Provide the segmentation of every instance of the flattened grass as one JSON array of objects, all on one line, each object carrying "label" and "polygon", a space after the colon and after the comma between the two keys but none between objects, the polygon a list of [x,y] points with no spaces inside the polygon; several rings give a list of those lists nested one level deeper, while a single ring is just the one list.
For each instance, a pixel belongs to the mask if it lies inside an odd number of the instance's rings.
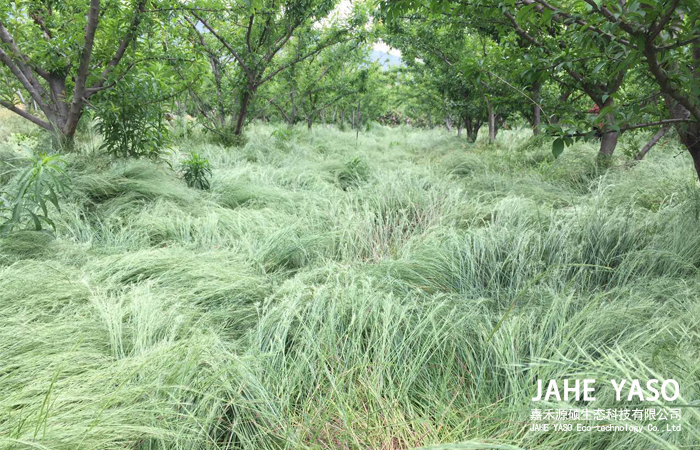
[{"label": "flattened grass", "polygon": [[700,442],[700,426],[695,408],[683,408],[682,433],[565,433],[528,431],[531,408],[620,408],[604,381],[593,404],[532,404],[536,379],[676,378],[682,387],[681,405],[696,403],[700,336],[695,320],[700,314],[700,236],[697,232],[700,198],[685,157],[673,158],[678,149],[671,143],[654,149],[648,160],[633,166],[620,159],[605,173],[594,165],[595,149],[589,145],[576,146],[554,161],[545,138],[530,139],[526,131],[502,132],[496,145],[470,144],[438,131],[378,128],[360,135],[319,127],[274,137],[274,127],[257,125],[243,150],[183,141],[170,158],[172,165],[194,145],[214,166],[211,192],[190,190],[168,164],[145,161],[109,161],[100,157],[70,156],[74,188],[56,219],[55,238],[25,231],[0,240],[0,447],[11,449],[406,449],[410,448],[499,449],[681,449]]}]

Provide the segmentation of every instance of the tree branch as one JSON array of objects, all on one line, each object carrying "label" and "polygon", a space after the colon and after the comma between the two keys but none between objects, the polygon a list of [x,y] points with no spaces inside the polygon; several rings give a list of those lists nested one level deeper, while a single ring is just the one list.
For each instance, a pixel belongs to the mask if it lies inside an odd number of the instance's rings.
[{"label": "tree branch", "polygon": [[0,47],[0,61],[6,66],[29,93],[33,100],[35,100],[41,109],[45,111],[46,106],[43,97],[45,92],[32,76],[33,83],[25,74]]},{"label": "tree branch", "polygon": [[90,64],[95,36],[99,21],[100,5],[100,0],[91,0],[84,35],[85,41],[80,56],[80,61],[75,81],[75,86],[73,92],[73,97],[70,108],[69,117],[69,122],[77,121],[80,117],[84,103],[83,98],[86,93],[85,87],[87,78],[89,74]]},{"label": "tree branch", "polygon": [[658,63],[656,52],[656,50],[648,40],[643,53],[646,58],[649,69],[659,85],[663,93],[667,94],[675,100],[681,105],[698,121],[700,121],[700,107],[692,103],[687,97],[683,95],[675,88],[671,84],[671,80]]},{"label": "tree branch", "polygon": [[54,130],[50,123],[44,121],[25,111],[6,101],[0,100],[0,105],[13,112],[28,120],[41,127],[49,131],[53,131]]},{"label": "tree branch", "polygon": [[338,43],[340,37],[344,34],[340,34],[333,39],[329,39],[326,43],[321,44],[315,49],[302,56],[296,58],[288,63],[283,65],[275,70],[270,74],[256,83],[256,86],[259,86],[268,81],[282,71],[307,59],[318,54],[326,48],[327,48]]},{"label": "tree branch", "polygon": [[198,15],[194,12],[191,14],[208,29],[212,34],[215,37],[219,40],[240,65],[247,77],[248,77],[249,81],[253,81],[253,75],[249,67],[248,67],[243,59],[230,44],[211,27],[207,21]]},{"label": "tree branch", "polygon": [[649,30],[647,37],[647,42],[653,42],[663,30],[664,28],[672,18],[674,13],[680,2],[680,0],[673,0],[673,1],[665,15],[664,15],[654,27]]},{"label": "tree branch", "polygon": [[[621,127],[618,129],[611,129],[607,130],[599,131],[599,133],[606,134],[611,133],[615,133],[637,129],[646,128],[662,125],[670,125],[680,123],[696,123],[696,120],[684,119],[663,119],[663,120],[631,125]],[[566,136],[571,137],[579,137],[586,136],[590,134],[590,132],[582,132],[578,133],[566,134]]]},{"label": "tree branch", "polygon": [[145,7],[148,0],[138,0],[135,9],[133,19],[120,44],[113,58],[109,62],[97,81],[93,86],[93,88],[100,88],[114,69],[118,65],[133,40],[134,42],[141,19],[141,15],[145,12]]}]

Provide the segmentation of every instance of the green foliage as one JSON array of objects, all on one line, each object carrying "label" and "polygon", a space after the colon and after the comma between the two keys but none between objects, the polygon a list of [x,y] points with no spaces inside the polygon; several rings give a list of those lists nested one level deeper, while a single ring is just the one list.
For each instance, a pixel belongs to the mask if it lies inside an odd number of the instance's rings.
[{"label": "green foliage", "polygon": [[101,149],[113,156],[120,157],[137,157],[158,158],[163,154],[169,141],[169,133],[170,129],[165,118],[163,110],[158,101],[163,92],[157,79],[145,75],[141,77],[134,77],[122,81],[117,88],[108,91],[101,96],[95,114],[97,129],[104,139]]},{"label": "green foliage", "polygon": [[69,190],[70,180],[65,170],[65,161],[57,155],[41,154],[37,157],[29,160],[29,165],[18,179],[10,196],[0,198],[0,214],[4,213],[5,221],[0,226],[0,234],[5,234],[19,227],[33,226],[36,231],[41,231],[46,224],[55,229],[55,225],[49,216],[49,204],[53,205],[60,213],[59,196]]},{"label": "green foliage", "polygon": [[211,166],[208,160],[200,155],[196,152],[191,152],[188,158],[182,162],[182,168],[183,176],[188,186],[194,188],[206,190],[210,189]]},{"label": "green foliage", "polygon": [[565,146],[564,140],[561,138],[556,138],[552,143],[552,154],[556,157],[558,157],[563,153]]},{"label": "green foliage", "polygon": [[294,128],[290,127],[281,127],[275,129],[271,134],[275,141],[281,144],[287,143],[295,138],[299,134]]}]

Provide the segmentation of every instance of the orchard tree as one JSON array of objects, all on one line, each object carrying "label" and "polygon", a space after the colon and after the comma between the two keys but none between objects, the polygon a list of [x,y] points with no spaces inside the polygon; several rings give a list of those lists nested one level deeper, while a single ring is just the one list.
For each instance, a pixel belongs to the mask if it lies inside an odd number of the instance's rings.
[{"label": "orchard tree", "polygon": [[490,142],[495,140],[498,130],[505,122],[509,115],[521,108],[523,103],[519,93],[506,79],[510,62],[502,47],[485,34],[474,33],[460,21],[448,16],[432,13],[420,9],[410,14],[385,22],[385,39],[393,46],[401,50],[407,65],[414,70],[427,73],[442,95],[444,114],[449,118],[456,105],[464,108],[456,115],[467,125],[468,137],[473,138],[485,119],[488,125]]},{"label": "orchard tree", "polygon": [[[227,70],[232,79],[229,85],[235,91],[233,96],[237,97],[235,113],[235,124],[232,131],[234,136],[241,136],[246,120],[259,88],[286,70],[301,62],[318,55],[322,50],[349,38],[353,31],[362,27],[364,18],[360,9],[354,9],[355,14],[344,24],[328,18],[339,0],[261,0],[244,3],[227,0],[215,0],[207,3],[207,8],[190,8],[185,11],[186,20],[197,37],[196,42],[207,47],[207,52],[219,62],[212,62],[212,70],[216,78],[216,65],[228,60],[234,65]],[[300,52],[289,51],[291,43],[305,32],[307,36],[313,27],[322,27],[323,33],[313,33],[314,40],[307,40],[307,46]]]},{"label": "orchard tree", "polygon": [[[0,3],[0,68],[5,78],[12,80],[0,87],[0,105],[54,134],[61,145],[71,147],[78,124],[90,99],[97,93],[114,87],[126,73],[147,56],[138,54],[145,31],[154,24],[156,16],[147,14],[147,10],[153,7],[154,0],[126,0],[118,2],[94,0],[87,1],[71,0],[56,1],[34,0],[15,0]],[[17,92],[25,92],[22,96],[31,100],[40,111],[30,111],[27,104],[20,106],[15,101]]]},{"label": "orchard tree", "polygon": [[[407,11],[425,8],[433,14],[470,18],[480,15],[497,21],[496,15],[503,15],[501,23],[508,24],[530,48],[541,48],[540,61],[534,66],[542,69],[541,62],[557,71],[565,71],[570,79],[562,81],[584,91],[595,103],[593,125],[590,130],[581,130],[573,125],[553,127],[548,132],[559,136],[552,147],[555,154],[561,153],[566,145],[577,139],[601,136],[601,153],[610,153],[619,133],[628,130],[673,125],[693,160],[696,173],[700,179],[700,90],[697,83],[700,78],[700,6],[697,0],[629,0],[625,1],[597,0],[519,0],[475,2],[448,0],[405,0],[401,1],[387,0],[382,3],[390,18],[398,16]],[[631,91],[624,89],[625,78],[635,71],[653,80],[654,92],[637,92],[638,98],[631,102],[615,101]],[[648,95],[661,95],[665,105],[663,116],[658,118],[645,107],[630,108],[630,104],[642,104]]]},{"label": "orchard tree", "polygon": [[[614,104],[607,100],[616,96],[617,92],[608,92],[598,114],[600,118],[620,116],[624,118],[624,123],[602,123],[602,136],[617,135],[620,131],[673,124],[694,162],[696,173],[700,178],[700,90],[697,83],[700,78],[700,4],[695,0],[652,0],[619,2],[586,0],[550,3],[543,0],[526,0],[521,3],[509,2],[510,9],[528,12],[519,15],[530,28],[544,30],[553,20],[563,25],[568,41],[580,47],[586,42],[597,41],[597,52],[590,48],[592,57],[598,57],[610,76],[624,77],[625,72],[632,69],[643,71],[654,83],[653,92],[643,92],[641,103],[650,96],[662,96],[666,107],[664,118],[649,121],[649,108],[633,108],[630,115],[628,105]],[[564,142],[570,142],[573,137],[581,137],[581,133],[574,130],[559,130]],[[557,152],[563,149],[560,143]]]},{"label": "orchard tree", "polygon": [[444,113],[444,99],[442,90],[435,79],[433,71],[423,70],[421,65],[417,64],[406,54],[402,54],[402,59],[406,66],[395,68],[387,73],[389,84],[388,101],[390,108],[381,119],[384,123],[393,124],[409,123],[417,127],[426,127],[431,128],[435,125],[433,119],[438,118]]},{"label": "orchard tree", "polygon": [[[360,39],[340,43],[322,50],[319,54],[298,63],[281,73],[273,83],[269,83],[266,90],[261,94],[290,127],[303,119],[310,130],[317,117],[326,120],[326,113],[338,102],[357,93],[357,89],[353,84],[353,76],[366,61],[369,50]],[[298,56],[303,53],[308,46],[307,42],[316,40],[313,35],[322,32],[316,29],[311,29],[306,33],[300,34],[290,47],[290,53]]]}]

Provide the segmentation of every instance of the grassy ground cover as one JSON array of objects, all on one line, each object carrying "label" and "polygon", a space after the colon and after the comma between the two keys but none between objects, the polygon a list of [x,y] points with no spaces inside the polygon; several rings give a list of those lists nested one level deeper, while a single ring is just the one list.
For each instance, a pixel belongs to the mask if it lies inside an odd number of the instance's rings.
[{"label": "grassy ground cover", "polygon": [[[200,135],[179,138],[168,159],[174,169],[185,153],[195,149],[209,159],[213,168],[211,191],[190,190],[168,163],[139,160],[111,161],[94,150],[100,145],[84,135],[80,153],[67,156],[73,186],[56,218],[55,239],[38,232],[17,232],[0,240],[0,447],[10,449],[404,449],[408,448],[637,449],[692,449],[700,440],[697,408],[683,408],[682,432],[602,433],[533,432],[528,430],[536,379],[675,378],[682,387],[681,406],[697,399],[700,301],[700,196],[685,154],[669,140],[634,167],[619,160],[605,173],[594,166],[595,147],[581,144],[554,161],[548,143],[523,131],[502,131],[496,145],[468,144],[444,132],[380,127],[359,135],[320,127],[275,137],[272,126],[256,125],[243,149],[228,149],[206,144]],[[8,161],[19,154],[10,133],[27,132],[6,119],[0,126],[0,156]],[[620,408],[608,383],[600,383],[592,408]],[[584,406],[563,402],[548,405],[553,408]],[[11,173],[0,182],[12,184]]]}]

